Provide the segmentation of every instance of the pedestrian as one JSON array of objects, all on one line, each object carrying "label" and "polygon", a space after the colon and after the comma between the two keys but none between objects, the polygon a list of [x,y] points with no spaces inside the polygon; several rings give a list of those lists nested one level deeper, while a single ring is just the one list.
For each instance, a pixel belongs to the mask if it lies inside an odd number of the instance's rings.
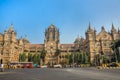
[{"label": "pedestrian", "polygon": [[1,64],[1,71],[4,72],[4,64]]}]

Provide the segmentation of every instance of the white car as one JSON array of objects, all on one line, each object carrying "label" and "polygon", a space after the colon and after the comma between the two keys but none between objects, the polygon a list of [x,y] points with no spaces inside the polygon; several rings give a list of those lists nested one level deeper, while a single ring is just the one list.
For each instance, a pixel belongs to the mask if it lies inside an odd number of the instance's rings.
[{"label": "white car", "polygon": [[61,64],[57,64],[57,65],[52,66],[55,68],[62,68],[62,65]]},{"label": "white car", "polygon": [[47,68],[49,66],[46,65],[42,65],[44,66],[40,66],[40,68]]}]

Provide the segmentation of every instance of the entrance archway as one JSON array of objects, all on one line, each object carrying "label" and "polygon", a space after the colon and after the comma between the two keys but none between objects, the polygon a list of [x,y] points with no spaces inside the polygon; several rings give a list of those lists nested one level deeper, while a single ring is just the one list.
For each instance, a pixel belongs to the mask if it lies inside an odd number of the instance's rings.
[{"label": "entrance archway", "polygon": [[1,65],[3,62],[2,58],[0,61]]}]

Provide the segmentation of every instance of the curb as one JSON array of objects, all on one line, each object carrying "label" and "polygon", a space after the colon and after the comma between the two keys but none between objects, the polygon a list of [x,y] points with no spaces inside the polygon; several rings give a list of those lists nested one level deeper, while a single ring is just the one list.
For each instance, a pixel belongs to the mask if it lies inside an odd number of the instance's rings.
[{"label": "curb", "polygon": [[97,69],[119,69],[120,67],[97,67]]}]

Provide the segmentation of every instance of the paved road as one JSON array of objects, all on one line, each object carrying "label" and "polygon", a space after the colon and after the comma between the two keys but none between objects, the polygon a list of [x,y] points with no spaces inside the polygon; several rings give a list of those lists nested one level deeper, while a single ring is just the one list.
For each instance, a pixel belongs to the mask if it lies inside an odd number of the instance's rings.
[{"label": "paved road", "polygon": [[35,69],[21,69],[7,70],[4,72],[0,72],[0,80],[120,80],[120,69],[104,69],[100,70],[95,68],[67,68],[59,69],[41,68],[43,69],[37,68],[33,68]]}]

